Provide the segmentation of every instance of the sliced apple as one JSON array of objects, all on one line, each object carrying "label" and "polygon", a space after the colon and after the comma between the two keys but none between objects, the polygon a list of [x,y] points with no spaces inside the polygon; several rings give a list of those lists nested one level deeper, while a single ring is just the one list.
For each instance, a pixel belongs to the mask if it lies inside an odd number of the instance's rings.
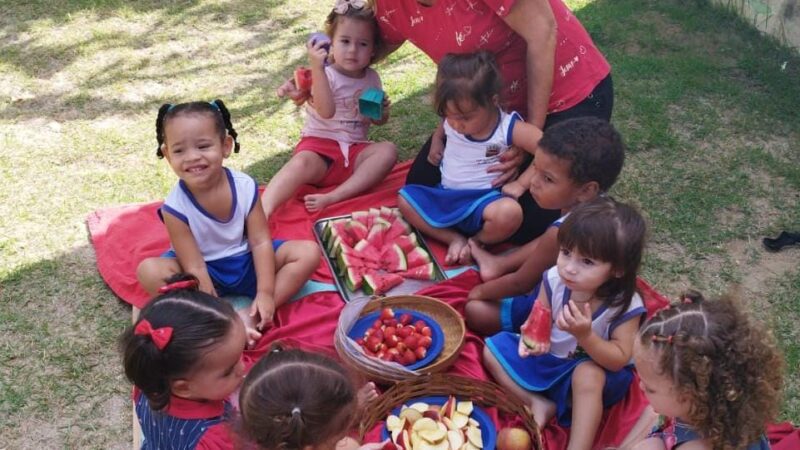
[{"label": "sliced apple", "polygon": [[437,427],[436,429],[430,430],[422,430],[418,432],[419,436],[429,443],[435,444],[440,442],[444,440],[447,436],[447,431],[441,428]]},{"label": "sliced apple", "polygon": [[426,417],[438,422],[438,421],[442,420],[438,410],[434,410],[430,409],[428,410],[423,412],[421,416]]},{"label": "sliced apple", "polygon": [[446,417],[451,418],[455,410],[455,397],[450,396],[447,400],[442,406],[441,410],[441,414]]},{"label": "sliced apple", "polygon": [[468,422],[470,426],[479,427],[479,422],[476,420],[470,417]]},{"label": "sliced apple", "polygon": [[442,417],[441,420],[444,425],[450,430],[461,431],[459,426],[458,428],[456,425],[452,422],[452,420],[446,417]]},{"label": "sliced apple", "polygon": [[391,415],[387,417],[386,422],[386,426],[389,431],[393,431],[398,428],[402,429],[403,423],[402,425],[402,421],[406,419],[401,419],[400,417],[393,415]]},{"label": "sliced apple", "polygon": [[449,430],[447,433],[448,441],[451,449],[456,450],[461,448],[465,444],[465,439],[463,433],[459,430]]},{"label": "sliced apple", "polygon": [[411,405],[410,404],[410,408],[414,409],[420,412],[421,413],[428,410],[429,408],[429,404],[421,402],[418,402]]},{"label": "sliced apple", "polygon": [[469,443],[478,448],[482,448],[483,447],[481,430],[476,427],[468,427],[466,433],[467,439]]},{"label": "sliced apple", "polygon": [[409,431],[403,429],[396,443],[401,446],[405,449],[412,449],[412,443],[410,437]]},{"label": "sliced apple", "polygon": [[465,428],[468,424],[469,419],[468,415],[455,411],[451,417],[451,422],[452,420],[453,425],[459,429]]},{"label": "sliced apple", "polygon": [[461,448],[460,450],[480,450],[480,448],[475,446],[468,442],[466,442]]},{"label": "sliced apple", "polygon": [[437,422],[429,418],[423,417],[415,422],[412,427],[412,431],[416,433],[425,430],[436,430],[439,428]]},{"label": "sliced apple", "polygon": [[424,439],[416,432],[412,432],[410,435],[410,446],[408,447],[403,447],[410,450],[412,449],[417,450],[421,449],[423,444],[424,443],[425,443]]},{"label": "sliced apple", "polygon": [[473,403],[472,401],[460,401],[462,402],[457,402],[456,409],[458,412],[466,415],[469,416],[472,412],[474,408]]},{"label": "sliced apple", "polygon": [[418,447],[414,447],[414,450],[450,450],[449,444],[447,440],[443,440],[437,443],[429,443],[423,440]]},{"label": "sliced apple", "polygon": [[423,417],[421,412],[415,409],[411,408],[406,408],[400,412],[400,418],[405,419],[408,423],[413,424],[418,420]]}]

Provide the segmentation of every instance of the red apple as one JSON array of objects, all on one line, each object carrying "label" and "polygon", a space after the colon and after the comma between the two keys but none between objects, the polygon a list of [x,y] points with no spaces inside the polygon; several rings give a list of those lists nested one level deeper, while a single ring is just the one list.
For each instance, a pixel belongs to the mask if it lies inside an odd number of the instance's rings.
[{"label": "red apple", "polygon": [[384,330],[383,330],[385,338],[388,338],[395,335],[397,330],[394,326],[389,326],[388,324]]},{"label": "red apple", "polygon": [[380,317],[381,320],[391,319],[394,318],[394,312],[391,308],[387,307],[386,307],[381,310]]},{"label": "red apple", "polygon": [[529,450],[532,446],[532,442],[529,434],[523,428],[511,427],[509,428],[505,428],[500,431],[497,436],[497,450]]},{"label": "red apple", "polygon": [[404,325],[407,325],[411,323],[412,319],[411,315],[407,313],[405,313],[400,316],[399,322]]},{"label": "red apple", "polygon": [[393,319],[385,319],[383,320],[383,324],[388,327],[389,326],[395,327],[398,323],[396,319],[392,318]]},{"label": "red apple", "polygon": [[415,331],[413,326],[404,326],[401,328],[397,328],[396,331],[397,335],[401,338],[403,338],[407,337],[413,333]]},{"label": "red apple", "polygon": [[415,355],[419,361],[425,358],[427,351],[428,350],[424,347],[419,346],[415,351]]},{"label": "red apple", "polygon": [[408,349],[415,351],[419,346],[419,338],[415,335],[410,335],[403,340],[403,342]]},{"label": "red apple", "polygon": [[387,347],[392,348],[396,347],[399,342],[400,344],[400,342],[399,338],[395,335],[390,335],[392,336],[385,337],[384,342]]},{"label": "red apple", "polygon": [[432,337],[430,336],[423,336],[419,338],[419,346],[426,349],[430,348],[432,344]]},{"label": "red apple", "polygon": [[366,340],[366,348],[371,351],[376,353],[379,349],[379,345],[382,345],[380,339],[373,335],[374,336],[369,336]]},{"label": "red apple", "polygon": [[382,321],[380,319],[376,319],[373,323],[371,327],[372,328],[378,330],[376,329],[381,329],[381,328],[383,325]]},{"label": "red apple", "polygon": [[414,326],[417,332],[420,332],[427,324],[422,320],[417,320],[414,324]]},{"label": "red apple", "polygon": [[417,358],[413,351],[406,349],[403,353],[402,357],[404,361],[403,364],[406,365],[414,364],[417,360]]},{"label": "red apple", "polygon": [[425,326],[420,331],[423,336],[431,336],[432,334],[432,330],[429,326]]}]

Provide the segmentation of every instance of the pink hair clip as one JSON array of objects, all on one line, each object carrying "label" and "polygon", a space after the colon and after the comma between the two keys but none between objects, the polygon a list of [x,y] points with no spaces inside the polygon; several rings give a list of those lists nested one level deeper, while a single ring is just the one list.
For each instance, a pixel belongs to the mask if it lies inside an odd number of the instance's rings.
[{"label": "pink hair clip", "polygon": [[171,339],[173,331],[172,327],[153,328],[150,322],[146,319],[142,319],[136,326],[134,329],[134,334],[142,336],[150,336],[157,349],[161,351],[168,345]]},{"label": "pink hair clip", "polygon": [[158,290],[158,293],[163,294],[176,290],[185,289],[190,289],[198,287],[198,281],[194,279],[190,279],[188,280],[178,281],[161,286]]}]

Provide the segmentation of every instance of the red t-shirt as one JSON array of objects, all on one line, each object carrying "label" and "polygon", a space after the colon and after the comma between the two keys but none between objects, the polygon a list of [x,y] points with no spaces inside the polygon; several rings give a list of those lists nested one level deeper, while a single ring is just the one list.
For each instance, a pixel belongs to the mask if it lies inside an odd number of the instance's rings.
[{"label": "red t-shirt", "polygon": [[[422,6],[415,0],[376,0],[376,14],[383,38],[390,44],[400,44],[408,40],[437,63],[446,53],[465,53],[488,49],[494,54],[503,77],[504,87],[501,96],[505,111],[517,111],[527,117],[526,45],[524,40],[505,23],[504,18],[510,11],[515,0],[439,0],[431,7]],[[557,25],[557,34],[552,91],[548,106],[548,114],[568,109],[584,100],[592,91],[610,72],[609,65],[579,21],[561,0],[549,0]]]}]

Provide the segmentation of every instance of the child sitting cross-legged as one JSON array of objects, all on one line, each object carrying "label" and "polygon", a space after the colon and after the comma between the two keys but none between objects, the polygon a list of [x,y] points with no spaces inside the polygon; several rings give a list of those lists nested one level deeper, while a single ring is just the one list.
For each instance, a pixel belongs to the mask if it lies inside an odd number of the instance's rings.
[{"label": "child sitting cross-legged", "polygon": [[557,235],[561,224],[574,208],[608,191],[615,182],[623,167],[625,152],[621,137],[611,124],[599,119],[586,117],[568,120],[546,129],[535,150],[534,160],[521,178],[526,183],[537,204],[546,209],[560,209],[563,216],[555,221],[544,234],[527,244],[507,254],[494,255],[470,241],[471,255],[478,264],[483,282],[470,291],[465,309],[468,328],[485,335],[491,335],[503,330],[516,332],[521,324],[511,322],[512,310],[517,317],[526,317],[536,293],[530,293],[540,280],[543,272],[555,264],[559,250]]},{"label": "child sitting cross-legged", "polygon": [[770,448],[764,433],[765,425],[776,417],[780,404],[783,362],[772,338],[762,325],[758,324],[730,297],[706,302],[697,292],[689,292],[681,303],[659,312],[643,325],[634,344],[634,361],[641,380],[640,384],[653,409],[663,417],[663,423],[655,428],[648,438],[633,446],[637,450],[721,450],[725,449],[766,450]]},{"label": "child sitting cross-legged", "polygon": [[491,186],[496,174],[486,171],[500,161],[501,155],[512,146],[518,146],[532,153],[543,133],[536,127],[527,123],[515,112],[505,112],[499,107],[501,84],[500,73],[492,54],[484,51],[470,54],[448,54],[439,62],[434,99],[436,111],[443,119],[433,135],[428,159],[433,164],[441,164],[441,185],[434,187],[410,184],[401,189],[398,201],[399,208],[405,218],[424,233],[448,245],[445,264],[466,264],[472,261],[468,237],[481,245],[503,242],[516,232],[523,220],[522,208],[516,199],[525,189],[512,196],[504,196],[500,190]]},{"label": "child sitting cross-legged", "polygon": [[503,332],[487,339],[484,351],[484,362],[497,381],[530,405],[538,425],[542,427],[555,415],[560,425],[570,428],[568,450],[590,449],[601,420],[603,411],[624,398],[633,379],[632,348],[638,327],[646,312],[640,297],[635,291],[636,279],[644,245],[646,223],[634,208],[606,197],[601,197],[578,206],[563,223],[558,232],[559,255],[555,266],[544,273],[532,311],[521,328],[522,336],[515,333]]},{"label": "child sitting cross-legged", "polygon": [[136,413],[143,437],[142,449],[234,449],[233,441],[227,421],[234,411],[227,398],[241,385],[245,370],[242,357],[247,337],[243,323],[230,304],[198,290],[198,278],[184,274],[179,274],[168,281],[163,294],[154,299],[141,311],[137,320],[121,335],[119,343],[125,374],[134,386],[134,400]]},{"label": "child sitting cross-legged", "polygon": [[213,296],[241,295],[255,300],[240,312],[248,328],[248,342],[252,344],[260,335],[260,331],[272,322],[275,309],[290,299],[302,286],[319,264],[319,251],[315,243],[308,241],[272,241],[258,195],[258,184],[249,175],[224,167],[224,160],[239,148],[229,112],[221,100],[161,105],[156,122],[157,156],[166,159],[179,180],[158,212],[168,232],[172,248],[163,255],[145,259],[138,265],[137,276],[144,289],[153,296],[157,293],[164,280],[177,273],[190,273],[198,278],[200,290]]}]

